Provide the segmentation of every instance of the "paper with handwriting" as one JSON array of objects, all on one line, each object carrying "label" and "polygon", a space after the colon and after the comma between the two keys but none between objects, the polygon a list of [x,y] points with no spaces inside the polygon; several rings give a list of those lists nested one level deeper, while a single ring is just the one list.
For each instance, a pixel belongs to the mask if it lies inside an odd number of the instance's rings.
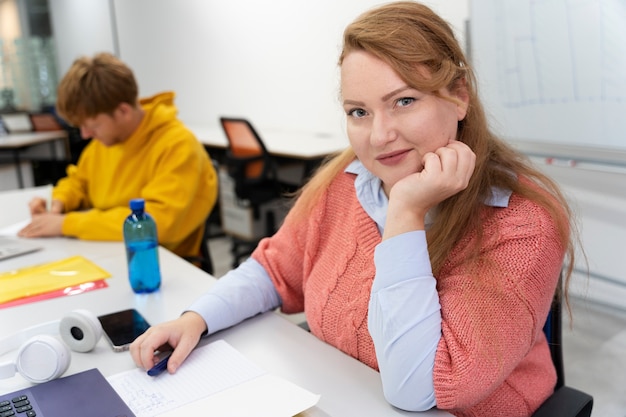
[{"label": "paper with handwriting", "polygon": [[[242,411],[252,403],[257,403],[256,411],[269,407],[274,407],[271,412],[273,416],[286,415],[292,416],[316,404],[320,397],[301,388],[274,377],[265,379],[269,374],[257,366],[225,341],[219,340],[194,350],[175,374],[171,375],[165,372],[156,377],[148,376],[144,370],[136,369],[120,373],[107,378],[110,384],[138,417],[147,417],[156,416],[189,405],[193,410],[195,402],[205,399],[202,403],[203,415],[230,416],[241,415],[237,410],[239,406]],[[288,398],[292,403],[286,411],[281,411],[275,399],[267,396],[277,396],[282,399]],[[259,397],[258,387],[269,384],[261,381],[278,382],[273,388],[267,387],[269,392]],[[238,398],[234,402],[230,400],[225,402],[224,398]],[[283,408],[288,404],[283,400]],[[213,411],[208,413],[207,407]]]}]

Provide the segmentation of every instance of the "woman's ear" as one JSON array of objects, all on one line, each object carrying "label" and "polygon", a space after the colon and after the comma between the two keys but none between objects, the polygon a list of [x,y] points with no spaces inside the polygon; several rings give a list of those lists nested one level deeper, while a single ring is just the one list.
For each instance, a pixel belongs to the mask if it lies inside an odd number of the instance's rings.
[{"label": "woman's ear", "polygon": [[467,82],[465,76],[456,81],[453,86],[451,92],[452,96],[457,99],[457,115],[459,121],[463,120],[467,114],[467,112],[469,105],[470,96],[467,87]]}]

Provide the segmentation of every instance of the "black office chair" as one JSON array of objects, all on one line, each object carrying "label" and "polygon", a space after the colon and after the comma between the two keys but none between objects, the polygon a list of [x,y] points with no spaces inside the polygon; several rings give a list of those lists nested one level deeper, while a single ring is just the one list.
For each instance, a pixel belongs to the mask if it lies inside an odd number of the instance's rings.
[{"label": "black office chair", "polygon": [[210,237],[210,225],[212,221],[211,213],[207,218],[204,224],[204,228],[203,237],[200,247],[200,253],[196,256],[189,256],[183,258],[192,263],[200,268],[209,274],[213,274],[214,270],[208,242]]},{"label": "black office chair", "polygon": [[[548,340],[552,358],[557,374],[557,381],[554,392],[540,407],[533,415],[533,417],[590,417],[593,406],[593,397],[586,393],[565,385],[562,345],[562,304],[561,299],[558,295],[554,300],[548,317],[544,326],[544,331]],[[560,295],[560,287],[558,293]]]},{"label": "black office chair", "polygon": [[[239,206],[251,209],[255,220],[261,219],[261,206],[273,200],[280,199],[287,193],[295,191],[297,186],[284,183],[278,180],[277,163],[274,158],[267,150],[260,136],[248,120],[239,118],[220,117],[220,123],[228,140],[228,144],[223,162],[229,175],[234,181],[234,190]],[[250,255],[256,246],[259,239],[247,240],[232,236],[232,253],[234,258],[233,267],[237,267],[242,259]],[[277,227],[275,216],[271,209],[265,212],[263,233],[262,237],[273,235]]]},{"label": "black office chair", "polygon": [[[216,232],[212,231],[213,226],[219,223],[219,204],[215,204],[206,219],[204,225],[203,236],[200,248],[200,253],[195,256],[190,256],[184,257],[184,259],[194,264],[209,274],[213,275],[214,269],[209,246],[209,239],[216,237],[220,237],[224,234],[220,231]],[[217,171],[219,167],[218,162],[211,157],[211,161],[215,170]]]}]

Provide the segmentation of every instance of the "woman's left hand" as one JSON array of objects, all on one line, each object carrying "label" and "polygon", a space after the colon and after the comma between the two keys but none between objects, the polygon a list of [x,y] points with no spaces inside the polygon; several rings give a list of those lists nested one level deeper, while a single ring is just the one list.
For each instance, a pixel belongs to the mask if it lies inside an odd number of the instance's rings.
[{"label": "woman's left hand", "polygon": [[468,185],[474,170],[476,157],[473,151],[464,143],[455,140],[433,152],[425,154],[423,158],[423,169],[402,179],[392,186],[389,197],[389,206],[387,222],[384,233],[386,237],[413,230],[422,230],[424,226],[424,217],[429,210],[444,200],[465,189]]}]

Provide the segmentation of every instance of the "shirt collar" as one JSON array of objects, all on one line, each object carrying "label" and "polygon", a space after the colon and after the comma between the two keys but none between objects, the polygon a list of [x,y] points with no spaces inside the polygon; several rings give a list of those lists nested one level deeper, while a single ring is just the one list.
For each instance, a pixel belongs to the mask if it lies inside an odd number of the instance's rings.
[{"label": "shirt collar", "polygon": [[[366,169],[357,158],[346,167],[345,172],[356,175],[355,184],[355,189],[357,197],[364,210],[377,224],[381,233],[385,223],[388,200],[383,190],[381,180]],[[485,204],[494,207],[507,207],[512,192],[498,187],[493,187],[490,197],[486,199]],[[430,212],[426,215],[426,223],[427,229],[432,223],[432,216]]]}]

